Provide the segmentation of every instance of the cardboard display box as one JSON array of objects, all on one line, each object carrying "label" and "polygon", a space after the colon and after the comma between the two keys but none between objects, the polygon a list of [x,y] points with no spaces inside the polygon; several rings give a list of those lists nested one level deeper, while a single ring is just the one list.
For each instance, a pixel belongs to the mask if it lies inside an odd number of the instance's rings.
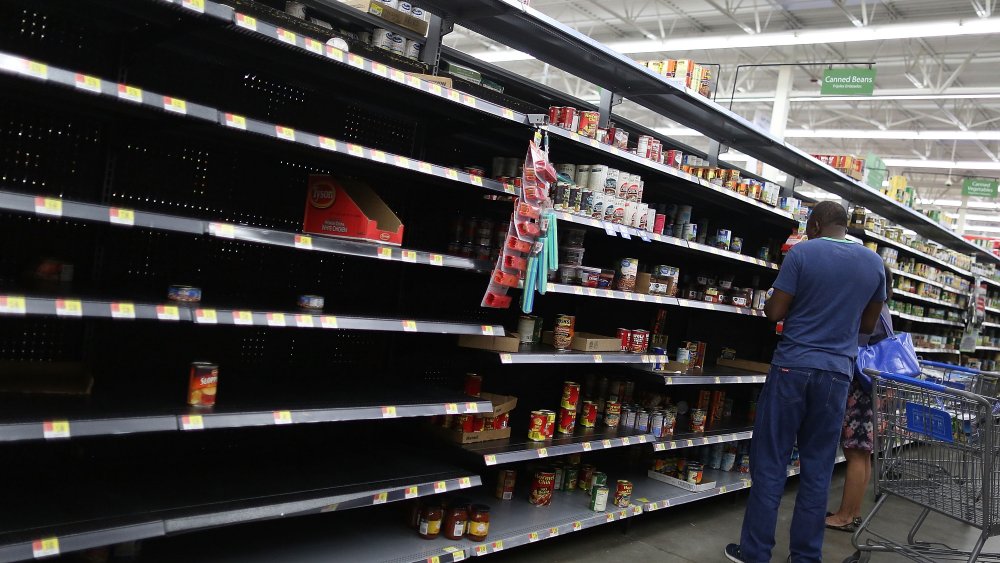
[{"label": "cardboard display box", "polygon": [[[467,433],[454,429],[435,426],[435,431],[447,439],[460,444],[469,444],[509,438],[511,434],[511,427],[495,430],[485,430],[481,432]],[[517,397],[481,392],[481,398],[491,401],[493,405],[493,412],[479,415],[495,417],[510,412],[516,407]]]},{"label": "cardboard display box", "polygon": [[459,335],[459,346],[470,348],[502,352],[507,352],[514,353],[519,351],[520,343],[519,333],[507,332],[505,336],[464,335]]},{"label": "cardboard display box", "polygon": [[[621,352],[621,342],[620,338],[581,332],[576,332],[570,347],[571,349],[586,352]],[[542,337],[542,342],[546,344],[552,345],[554,341],[553,331],[544,331]]]},{"label": "cardboard display box", "polygon": [[369,13],[378,16],[387,21],[426,36],[428,29],[429,22],[415,17],[407,13],[390,7],[384,3],[376,0],[340,0],[350,6]]},{"label": "cardboard display box", "polygon": [[648,470],[647,474],[650,478],[684,489],[695,492],[699,492],[709,490],[715,488],[717,482],[713,481],[708,482],[704,481],[699,485],[695,485],[679,479],[662,474],[652,470]]},{"label": "cardboard display box", "polygon": [[444,87],[451,89],[453,88],[453,82],[452,78],[432,75],[411,73],[406,73],[428,82],[440,84]]},{"label": "cardboard display box", "polygon": [[400,220],[367,184],[355,180],[341,179],[325,175],[310,175],[303,227],[303,232],[314,234],[344,238],[368,240],[384,244],[401,245],[403,236],[404,227]]},{"label": "cardboard display box", "polygon": [[770,368],[770,364],[746,360],[734,359],[726,359],[720,358],[716,361],[718,366],[737,368],[758,373],[766,374],[769,373]]}]

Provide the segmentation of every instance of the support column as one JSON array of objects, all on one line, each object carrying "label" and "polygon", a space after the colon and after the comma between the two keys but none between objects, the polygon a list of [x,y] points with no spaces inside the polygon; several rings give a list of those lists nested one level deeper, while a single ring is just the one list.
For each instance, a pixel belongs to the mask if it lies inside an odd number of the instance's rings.
[{"label": "support column", "polygon": [[[769,132],[783,142],[788,119],[789,109],[789,102],[792,86],[792,66],[780,66],[775,92],[775,97],[770,121]],[[794,182],[793,178],[788,178],[782,184],[781,196],[786,197],[792,196],[794,192]],[[785,173],[765,163],[763,172],[766,178],[776,178]]]},{"label": "support column", "polygon": [[968,204],[968,195],[963,195],[961,199],[962,203],[958,213],[958,221],[956,226],[956,230],[959,235],[964,235],[966,228],[966,216]]}]

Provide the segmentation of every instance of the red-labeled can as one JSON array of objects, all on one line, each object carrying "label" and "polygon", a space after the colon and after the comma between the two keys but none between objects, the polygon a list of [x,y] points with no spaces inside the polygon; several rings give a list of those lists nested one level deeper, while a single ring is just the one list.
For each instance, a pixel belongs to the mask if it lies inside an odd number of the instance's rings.
[{"label": "red-labeled can", "polygon": [[616,484],[616,488],[614,496],[614,505],[620,508],[627,508],[630,504],[633,487],[632,483],[627,480],[618,480]]},{"label": "red-labeled can", "polygon": [[562,108],[561,106],[550,106],[548,109],[548,120],[549,124],[556,125],[559,121]]},{"label": "red-labeled can", "polygon": [[564,382],[561,406],[565,408],[576,409],[578,405],[580,396],[580,387],[579,383],[568,381]]},{"label": "red-labeled can", "polygon": [[531,411],[529,423],[528,439],[534,441],[543,441],[546,439],[545,430],[547,422],[547,416],[545,411],[539,410]]},{"label": "red-labeled can", "polygon": [[590,492],[590,482],[595,470],[594,466],[590,464],[582,464],[578,473],[578,488]]},{"label": "red-labeled can", "polygon": [[473,373],[469,373],[466,375],[464,391],[466,395],[474,397],[480,397],[482,382],[482,377]]},{"label": "red-labeled can", "polygon": [[547,440],[548,439],[552,438],[554,435],[556,425],[557,413],[553,411],[549,410],[545,410],[541,411],[546,414],[546,422],[544,428],[544,434]]},{"label": "red-labeled can", "polygon": [[560,434],[572,434],[575,428],[576,414],[576,409],[561,407],[560,410],[557,429]]},{"label": "red-labeled can", "polygon": [[493,418],[493,429],[498,430],[506,428],[509,426],[509,413],[505,413],[500,415]]},{"label": "red-labeled can", "polygon": [[192,406],[214,406],[216,398],[218,381],[218,365],[205,362],[193,362],[190,369],[189,380],[188,404]]},{"label": "red-labeled can", "polygon": [[513,492],[516,484],[516,471],[511,469],[504,469],[499,471],[497,481],[496,498],[500,500],[511,500],[513,496]]},{"label": "red-labeled can", "polygon": [[598,410],[596,402],[591,401],[583,401],[580,417],[580,423],[582,427],[592,428],[596,426]]},{"label": "red-labeled can", "polygon": [[486,427],[486,418],[479,416],[473,416],[473,432],[482,432]]},{"label": "red-labeled can", "polygon": [[555,472],[551,471],[539,471],[535,473],[531,486],[529,498],[529,502],[537,506],[546,506],[551,503],[555,481]]},{"label": "red-labeled can", "polygon": [[581,111],[579,122],[577,129],[577,134],[589,138],[596,138],[597,127],[600,116],[599,112],[595,111]]},{"label": "red-labeled can", "polygon": [[617,334],[619,339],[621,343],[621,351],[629,351],[631,344],[631,337],[632,331],[628,329],[624,328],[617,328]]},{"label": "red-labeled can", "polygon": [[605,404],[604,424],[609,428],[617,428],[621,418],[621,412],[622,408],[620,402],[608,400]]},{"label": "red-labeled can", "polygon": [[632,331],[630,342],[630,351],[634,353],[645,353],[647,349],[649,341],[649,331],[638,329]]},{"label": "red-labeled can", "polygon": [[458,415],[457,423],[456,427],[461,429],[462,432],[466,433],[470,433],[475,431],[475,419],[474,415],[468,414]]},{"label": "red-labeled can", "polygon": [[576,117],[577,111],[575,107],[561,107],[559,112],[558,125],[563,128],[572,130],[574,121]]}]

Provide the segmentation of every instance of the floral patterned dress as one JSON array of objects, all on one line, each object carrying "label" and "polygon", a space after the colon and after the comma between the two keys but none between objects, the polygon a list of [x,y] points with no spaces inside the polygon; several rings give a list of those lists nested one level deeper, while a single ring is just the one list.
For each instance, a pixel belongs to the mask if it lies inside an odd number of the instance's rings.
[{"label": "floral patterned dress", "polygon": [[[867,392],[859,384],[859,378],[855,376],[850,387],[846,405],[844,426],[842,432],[842,448],[847,449],[853,449],[871,452],[874,447],[873,420],[873,404],[871,391]],[[874,334],[859,337],[859,346],[875,343],[887,337],[881,321],[877,326]],[[887,306],[883,306],[881,316],[891,331],[891,315]]]}]

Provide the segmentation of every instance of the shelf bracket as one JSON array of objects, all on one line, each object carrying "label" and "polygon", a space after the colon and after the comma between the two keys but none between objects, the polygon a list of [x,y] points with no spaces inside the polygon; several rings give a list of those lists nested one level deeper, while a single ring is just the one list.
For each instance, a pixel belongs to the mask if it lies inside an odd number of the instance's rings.
[{"label": "shelf bracket", "polygon": [[794,197],[794,193],[795,187],[802,185],[802,180],[789,174],[786,174],[786,178],[781,187],[780,194],[781,197]]},{"label": "shelf bracket", "polygon": [[531,125],[543,126],[547,124],[547,114],[527,114],[528,123]]},{"label": "shelf bracket", "polygon": [[420,54],[419,60],[429,66],[432,75],[437,75],[439,71],[440,58],[442,45],[444,36],[452,32],[454,28],[454,22],[449,19],[444,19],[439,16],[432,14],[429,22],[426,42],[423,47]]},{"label": "shelf bracket", "polygon": [[729,149],[728,147],[714,139],[710,139],[709,146],[707,152],[707,158],[710,167],[719,167],[719,155]]},{"label": "shelf bracket", "polygon": [[622,103],[623,99],[621,95],[617,94],[605,89],[601,89],[600,94],[599,110],[600,116],[598,126],[600,128],[608,128],[612,112],[613,107]]}]

